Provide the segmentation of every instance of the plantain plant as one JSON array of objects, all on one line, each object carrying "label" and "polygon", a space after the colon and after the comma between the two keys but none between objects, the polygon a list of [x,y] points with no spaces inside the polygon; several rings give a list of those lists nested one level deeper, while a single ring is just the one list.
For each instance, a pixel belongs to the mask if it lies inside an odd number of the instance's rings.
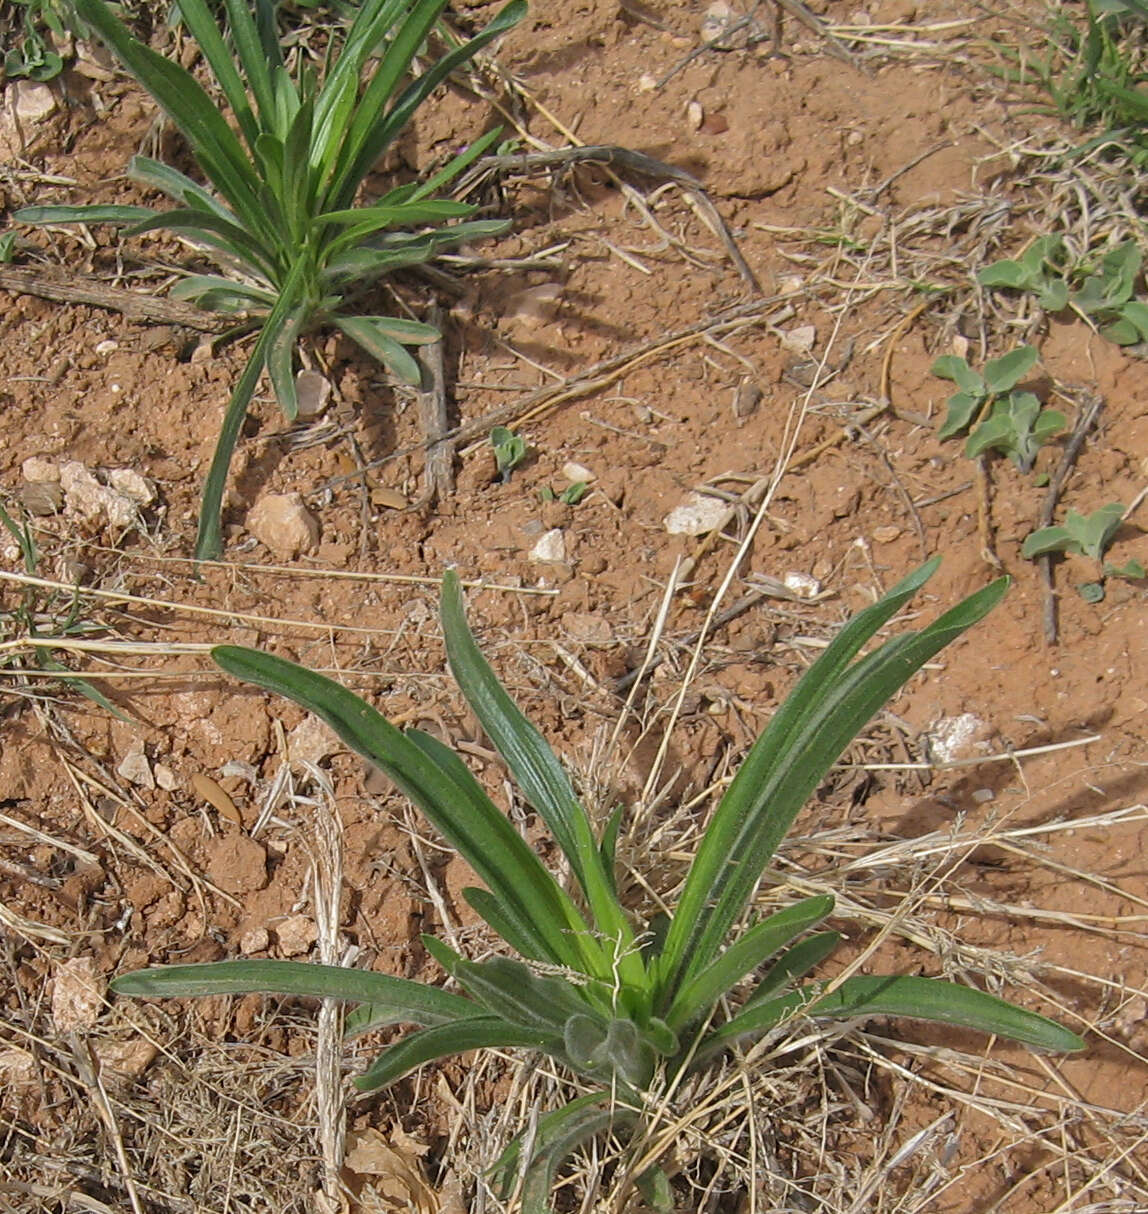
[{"label": "plantain plant", "polygon": [[183,23],[199,47],[230,109],[230,123],[191,73],[134,39],[102,0],[75,0],[75,9],[180,130],[208,186],[157,160],[135,156],[128,176],[176,201],[175,209],[159,210],[136,206],[37,206],[16,213],[27,224],[102,223],[125,226],[129,235],[166,228],[190,240],[218,264],[220,275],[186,274],[171,295],[213,309],[255,316],[258,337],[227,405],[201,504],[196,553],[201,560],[219,557],[222,547],[220,513],[228,470],[245,413],[264,368],[286,417],[297,416],[293,355],[300,336],[327,324],[339,329],[406,383],[419,383],[419,366],[406,347],[436,341],[436,329],[411,319],[355,314],[353,292],[395,269],[426,262],[444,248],[506,229],[503,221],[463,220],[474,207],[434,195],[498,137],[497,129],[484,135],[426,181],[398,185],[368,205],[355,205],[361,185],[387,147],[404,131],[418,107],[448,75],[525,15],[525,0],[511,0],[481,33],[410,72],[447,0],[365,0],[321,79],[310,65],[290,73],[277,36],[274,0],[221,0],[228,26],[220,27],[207,0],[175,0]]},{"label": "plantain plant", "polygon": [[[260,960],[159,968],[121,975],[111,985],[119,994],[179,996],[263,991],[338,998],[358,1004],[345,1023],[348,1035],[396,1022],[420,1026],[386,1049],[354,1083],[362,1091],[382,1087],[428,1061],[478,1048],[518,1047],[542,1051],[595,1086],[592,1091],[540,1119],[530,1135],[516,1137],[495,1168],[497,1179],[509,1190],[521,1177],[523,1210],[545,1211],[555,1169],[583,1140],[637,1124],[650,1088],[707,1065],[739,1042],[767,1033],[791,1018],[913,1017],[966,1027],[1055,1051],[1079,1051],[1084,1042],[1059,1024],[968,986],[924,977],[857,975],[835,982],[807,978],[841,941],[837,931],[817,929],[834,910],[832,896],[808,897],[764,918],[752,914],[755,891],[798,811],[855,735],[925,662],[983,617],[1004,595],[1008,579],[996,580],[920,631],[899,635],[860,658],[860,650],[921,588],[937,567],[934,559],[847,622],[760,735],[713,814],[671,916],[638,925],[620,898],[614,867],[621,809],[596,833],[558,759],[498,682],[466,625],[459,581],[451,572],[443,580],[441,614],[450,669],[472,710],[569,862],[578,900],[558,883],[452,750],[416,728],[400,732],[360,698],[323,676],[264,652],[228,646],[213,649],[214,660],[228,673],[294,700],[326,721],[350,748],[383,770],[467,860],[486,886],[464,890],[466,900],[515,954],[476,963],[429,936],[425,946],[458,986],[458,993],[395,977],[320,965]],[[638,1181],[649,1194],[666,1196],[666,1178],[654,1169]],[[727,999],[753,975],[753,984],[729,1013]]]}]

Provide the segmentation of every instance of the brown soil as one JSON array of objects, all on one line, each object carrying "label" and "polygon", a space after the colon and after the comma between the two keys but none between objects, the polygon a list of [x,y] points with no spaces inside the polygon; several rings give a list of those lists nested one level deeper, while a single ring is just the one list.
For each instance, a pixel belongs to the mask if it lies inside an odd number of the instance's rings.
[{"label": "brown soil", "polygon": [[[435,617],[436,580],[446,565],[481,583],[468,606],[485,651],[524,707],[605,808],[619,796],[635,807],[624,859],[654,884],[677,871],[645,842],[683,805],[731,770],[832,627],[934,552],[946,558],[920,607],[928,617],[988,581],[975,465],[935,433],[948,391],[928,370],[938,354],[967,348],[974,366],[1025,338],[1041,348],[1041,375],[1073,422],[1093,394],[1104,402],[1057,512],[1133,501],[1148,476],[1148,366],[1072,320],[1046,321],[972,289],[970,272],[1078,212],[1030,156],[1066,133],[1016,108],[981,68],[963,20],[991,23],[976,4],[812,3],[827,19],[889,29],[861,70],[838,61],[804,25],[787,21],[783,57],[761,46],[702,53],[654,89],[696,46],[703,5],[536,4],[497,55],[529,99],[521,118],[536,139],[611,143],[686,169],[700,178],[762,287],[752,292],[682,189],[596,165],[507,181],[500,200],[514,232],[481,252],[505,260],[548,254],[550,268],[468,271],[445,306],[449,396],[460,423],[507,409],[630,351],[620,372],[588,390],[550,399],[521,426],[531,457],[501,484],[484,440],[459,451],[456,489],[428,507],[417,403],[339,340],[322,339],[306,353],[335,386],[327,418],[291,430],[264,393],[253,410],[228,492],[226,560],[196,579],[190,562],[199,491],[243,350],[194,353],[196,334],[21,294],[2,295],[0,486],[9,512],[34,502],[21,467],[29,457],[142,473],[157,493],[127,525],[60,511],[32,516],[42,577],[83,588],[77,620],[119,652],[53,651],[115,702],[120,719],[63,684],[45,684],[11,614],[0,744],[0,897],[5,913],[4,1167],[10,1208],[65,1209],[67,1190],[128,1207],[116,1143],[143,1151],[129,1108],[171,1131],[130,1167],[144,1209],[307,1209],[320,1178],[311,1095],[314,1010],[308,1002],[246,999],[52,1012],[78,960],[94,982],[149,963],[255,956],[317,958],[313,820],[327,800],[307,760],[328,780],[345,858],[337,956],[380,971],[436,980],[419,934],[430,929],[484,947],[460,892],[469,877],[387,789],[294,708],[218,675],[204,649],[218,642],[258,645],[338,675],[389,714],[461,744],[489,788],[504,797],[504,777],[445,673]],[[1083,557],[1053,563],[1059,639],[1045,642],[1041,573],[1019,555],[1045,494],[1002,459],[988,464],[991,544],[1014,584],[1002,608],[910,684],[804,813],[785,871],[840,871],[844,929],[860,950],[913,888],[925,932],[903,939],[895,925],[868,966],[1029,977],[1001,990],[1088,1033],[1089,1051],[1070,1060],[1040,1058],[925,1025],[875,1026],[910,1043],[887,1054],[927,1078],[902,1097],[886,1069],[834,1143],[875,1186],[846,1208],[926,1211],[1142,1209],[1148,1154],[1105,1145],[1116,1111],[1134,1142],[1148,1089],[1143,780],[1148,698],[1145,584],[1110,578],[1102,604],[1086,604],[1072,588],[1093,575]],[[447,1208],[497,1139],[512,1086],[504,1068],[464,1059],[350,1108],[352,1129],[381,1128],[413,1174],[434,1182],[409,1208]],[[118,174],[149,132],[151,104],[120,79],[64,83],[69,103],[3,172],[8,202],[137,199]],[[689,663],[690,647],[759,503],[743,504],[718,545],[667,533],[664,518],[701,485],[737,497],[791,454],[725,601],[793,572],[818,581],[814,598],[766,597],[709,636],[660,764],[654,753]],[[152,286],[183,251],[164,239],[119,247],[100,229],[34,235],[41,259],[123,286]],[[393,168],[421,170],[495,120],[490,103],[460,87],[426,108]],[[973,755],[1093,740],[1019,760],[931,772],[888,767],[925,758],[926,734],[964,712],[980,718]],[[245,524],[262,496],[301,493],[321,532],[313,551],[286,558],[260,545]],[[624,709],[616,681],[640,663],[673,570],[682,578],[628,745],[606,770],[601,745]],[[258,1114],[262,1130],[230,1155],[191,1151],[188,1125],[226,1106],[213,1134]],[[806,1178],[808,1209],[833,1209],[783,1127],[774,1129],[775,1167]],[[572,462],[595,478],[577,506],[539,500]],[[1112,560],[1148,559],[1136,515],[1117,534]],[[929,1088],[932,1080],[973,1089],[1000,1117]],[[869,1075],[874,1038],[847,1038],[854,1074]],[[873,1180],[914,1131],[933,1126],[920,1151]],[[287,1151],[303,1179],[282,1195],[274,1161]],[[414,278],[395,289],[421,315],[432,294]],[[41,588],[37,610],[67,615],[71,595]],[[539,564],[530,552],[556,530],[565,556]],[[12,614],[29,591],[5,580],[0,603]],[[17,545],[3,541],[2,569],[22,571]],[[1037,470],[1053,471],[1063,443],[1042,452]],[[126,1055],[145,1028],[150,1054]]]}]

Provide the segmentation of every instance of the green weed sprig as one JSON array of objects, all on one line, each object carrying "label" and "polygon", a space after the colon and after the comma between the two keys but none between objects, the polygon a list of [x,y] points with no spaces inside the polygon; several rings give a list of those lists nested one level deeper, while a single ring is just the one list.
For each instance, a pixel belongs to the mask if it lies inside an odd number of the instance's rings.
[{"label": "green weed sprig", "polygon": [[[220,668],[248,682],[291,699],[329,723],[348,747],[383,770],[474,869],[486,887],[463,890],[463,897],[515,954],[476,963],[428,935],[424,945],[459,987],[461,994],[378,973],[279,961],[242,961],[153,969],[117,977],[111,987],[120,994],[173,996],[261,991],[341,998],[359,1004],[346,1020],[348,1035],[396,1022],[419,1026],[390,1046],[354,1082],[363,1091],[387,1085],[426,1062],[478,1048],[522,1047],[542,1051],[597,1088],[539,1119],[531,1134],[515,1137],[495,1171],[507,1191],[522,1177],[521,1208],[531,1214],[546,1210],[554,1171],[580,1143],[606,1130],[616,1134],[639,1123],[650,1086],[707,1065],[737,1042],[769,1032],[796,1015],[822,1020],[900,1015],[953,1024],[1059,1052],[1083,1049],[1080,1038],[1052,1021],[967,986],[921,977],[856,975],[834,983],[808,977],[841,941],[838,932],[818,929],[834,911],[832,896],[813,896],[743,925],[759,882],[802,805],[866,722],[931,658],[984,616],[1005,594],[1007,578],[992,583],[917,632],[903,633],[859,657],[874,635],[899,613],[938,567],[934,559],[851,619],[800,681],[753,746],[712,815],[672,913],[638,925],[619,897],[615,855],[622,810],[597,831],[554,753],[501,687],[466,626],[460,582],[452,572],[443,579],[441,617],[450,668],[471,709],[564,855],[579,895],[573,899],[451,749],[417,728],[399,731],[362,700],[331,680],[267,653],[225,645],[212,652]],[[639,1182],[648,1199],[667,1202],[669,1181],[654,1167]],[[748,978],[748,994],[727,1003]]]}]

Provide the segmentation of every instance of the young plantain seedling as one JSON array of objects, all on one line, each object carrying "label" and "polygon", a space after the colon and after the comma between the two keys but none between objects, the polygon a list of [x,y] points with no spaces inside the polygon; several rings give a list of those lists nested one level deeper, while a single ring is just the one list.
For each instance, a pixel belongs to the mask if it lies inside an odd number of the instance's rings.
[{"label": "young plantain seedling", "polygon": [[1013,391],[1007,396],[994,402],[988,416],[977,426],[966,442],[965,453],[971,459],[991,449],[1009,457],[1023,473],[1031,471],[1039,449],[1066,428],[1066,417],[1058,411],[1043,408],[1038,398],[1033,393]]},{"label": "young plantain seedling", "polygon": [[1125,507],[1116,501],[1085,516],[1069,509],[1064,524],[1045,528],[1029,534],[1022,547],[1022,555],[1029,559],[1055,552],[1083,555],[1095,561],[1099,569],[1096,580],[1080,584],[1077,588],[1082,597],[1092,604],[1104,599],[1104,580],[1110,577],[1138,580],[1146,577],[1146,571],[1139,561],[1132,559],[1119,567],[1102,559],[1124,518]]},{"label": "young plantain seedling", "polygon": [[213,559],[222,553],[220,512],[230,460],[260,375],[265,367],[282,410],[292,420],[297,412],[293,354],[300,336],[324,325],[335,327],[409,384],[420,383],[419,367],[406,347],[436,341],[436,329],[405,318],[356,315],[352,293],[396,269],[428,261],[442,249],[506,229],[502,221],[474,221],[443,226],[473,213],[473,206],[433,196],[499,137],[493,129],[424,182],[399,185],[370,205],[355,205],[359,189],[388,146],[404,131],[419,106],[449,74],[525,14],[525,0],[511,0],[480,34],[408,74],[447,0],[364,0],[320,84],[312,67],[289,73],[277,35],[273,0],[221,0],[231,32],[228,44],[207,0],[176,0],[183,23],[201,50],[231,110],[231,124],[191,74],[134,39],[101,0],[75,0],[75,8],[179,128],[210,189],[164,163],[134,156],[128,175],[175,200],[176,208],[160,211],[134,206],[46,206],[23,209],[15,217],[27,223],[106,223],[127,226],[129,235],[166,227],[189,239],[219,263],[224,276],[187,274],[171,294],[215,310],[247,313],[257,318],[258,337],[226,409],[201,505],[196,557]]},{"label": "young plantain seedling", "polygon": [[[640,1122],[650,1088],[708,1064],[741,1041],[767,1033],[795,1016],[824,1020],[889,1016],[921,1018],[1000,1035],[1049,1051],[1083,1049],[1081,1038],[1054,1022],[971,987],[924,977],[858,975],[832,983],[807,977],[840,943],[836,931],[815,931],[834,910],[832,896],[810,896],[771,915],[744,920],[773,855],[801,807],[854,736],[921,666],[985,615],[1004,595],[1008,579],[998,579],[919,631],[899,634],[865,656],[857,656],[936,571],[936,559],[911,574],[875,603],[852,618],[799,682],[750,751],[712,815],[669,920],[637,925],[619,898],[614,857],[622,810],[616,811],[598,834],[554,753],[509,697],[483,658],[465,621],[460,583],[452,572],[443,579],[441,611],[449,665],[466,700],[568,861],[580,900],[565,891],[452,750],[416,728],[400,732],[361,699],[325,677],[266,653],[223,645],[212,654],[224,671],[293,700],[325,720],[351,749],[382,769],[473,867],[486,886],[463,891],[467,902],[517,955],[472,962],[431,936],[424,943],[462,991],[458,994],[396,977],[307,963],[242,961],[152,969],[117,977],[111,985],[120,995],[175,996],[263,991],[340,998],[360,1004],[345,1023],[349,1035],[396,1022],[421,1026],[386,1049],[354,1083],[363,1091],[389,1084],[425,1062],[479,1048],[519,1047],[542,1051],[598,1088],[541,1118],[529,1134],[517,1136],[498,1163],[497,1176],[510,1188],[518,1178],[523,1211],[545,1211],[555,1170],[580,1143],[602,1132],[618,1133]],[[639,1182],[647,1194],[669,1195],[665,1175],[652,1168]],[[749,992],[728,1012],[727,997],[753,976]]]},{"label": "young plantain seedling", "polygon": [[1141,271],[1143,258],[1137,241],[1127,241],[1106,253],[1096,268],[1083,276],[1079,286],[1074,289],[1069,300],[1070,306],[1097,325],[1101,336],[1118,345],[1126,346],[1148,341],[1148,301],[1134,298]]},{"label": "young plantain seedling", "polygon": [[1067,255],[1063,240],[1058,234],[1037,238],[1017,260],[1006,259],[990,264],[977,273],[976,278],[981,285],[993,288],[1011,288],[1036,295],[1038,304],[1045,312],[1060,313],[1068,304],[1068,286],[1065,276],[1065,263]]},{"label": "young plantain seedling", "polygon": [[495,456],[500,480],[505,483],[510,479],[512,471],[524,461],[528,453],[528,447],[524,438],[503,426],[494,426],[490,434],[490,440]]},{"label": "young plantain seedling", "polygon": [[954,355],[941,356],[934,363],[931,369],[933,375],[956,382],[959,391],[948,399],[948,414],[937,435],[943,439],[965,434],[996,398],[1014,388],[1039,359],[1038,351],[1033,347],[1021,346],[1005,355],[986,363],[983,377],[972,369],[964,358]]}]

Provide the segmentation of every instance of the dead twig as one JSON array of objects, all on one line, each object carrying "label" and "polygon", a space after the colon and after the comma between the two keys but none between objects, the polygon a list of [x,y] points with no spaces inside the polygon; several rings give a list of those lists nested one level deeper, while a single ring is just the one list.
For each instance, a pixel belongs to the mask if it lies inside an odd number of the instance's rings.
[{"label": "dead twig", "polygon": [[[1103,404],[1103,398],[1096,395],[1089,395],[1051,480],[1037,520],[1037,530],[1052,525],[1057,505],[1068,478],[1079,456],[1086,438],[1095,423]],[[1044,553],[1037,559],[1044,588],[1043,621],[1044,638],[1047,645],[1056,644],[1058,633],[1056,596],[1052,572],[1052,553]]]},{"label": "dead twig", "polygon": [[630,149],[614,145],[590,145],[511,155],[483,157],[459,184],[458,193],[463,194],[487,172],[515,172],[528,174],[541,169],[546,170],[582,163],[593,163],[675,183],[690,196],[711,228],[719,238],[742,279],[759,295],[762,291],[761,285],[741,253],[728,226],[707,195],[701,182],[686,171]]},{"label": "dead twig", "polygon": [[118,312],[130,320],[180,326],[206,333],[220,334],[236,325],[235,316],[225,317],[205,311],[195,306],[139,292],[109,286],[98,280],[72,271],[66,280],[40,270],[28,267],[0,267],[0,290],[42,298],[55,302],[94,306]]},{"label": "dead twig", "polygon": [[[427,443],[425,466],[426,483],[420,505],[426,505],[450,495],[454,487],[453,463],[454,455],[454,442],[447,436],[450,428],[449,423],[442,336],[435,342],[419,348],[418,353],[423,372],[423,384],[418,396],[420,421]],[[441,308],[436,304],[431,308],[427,318],[429,324],[441,333],[443,316]]]}]

